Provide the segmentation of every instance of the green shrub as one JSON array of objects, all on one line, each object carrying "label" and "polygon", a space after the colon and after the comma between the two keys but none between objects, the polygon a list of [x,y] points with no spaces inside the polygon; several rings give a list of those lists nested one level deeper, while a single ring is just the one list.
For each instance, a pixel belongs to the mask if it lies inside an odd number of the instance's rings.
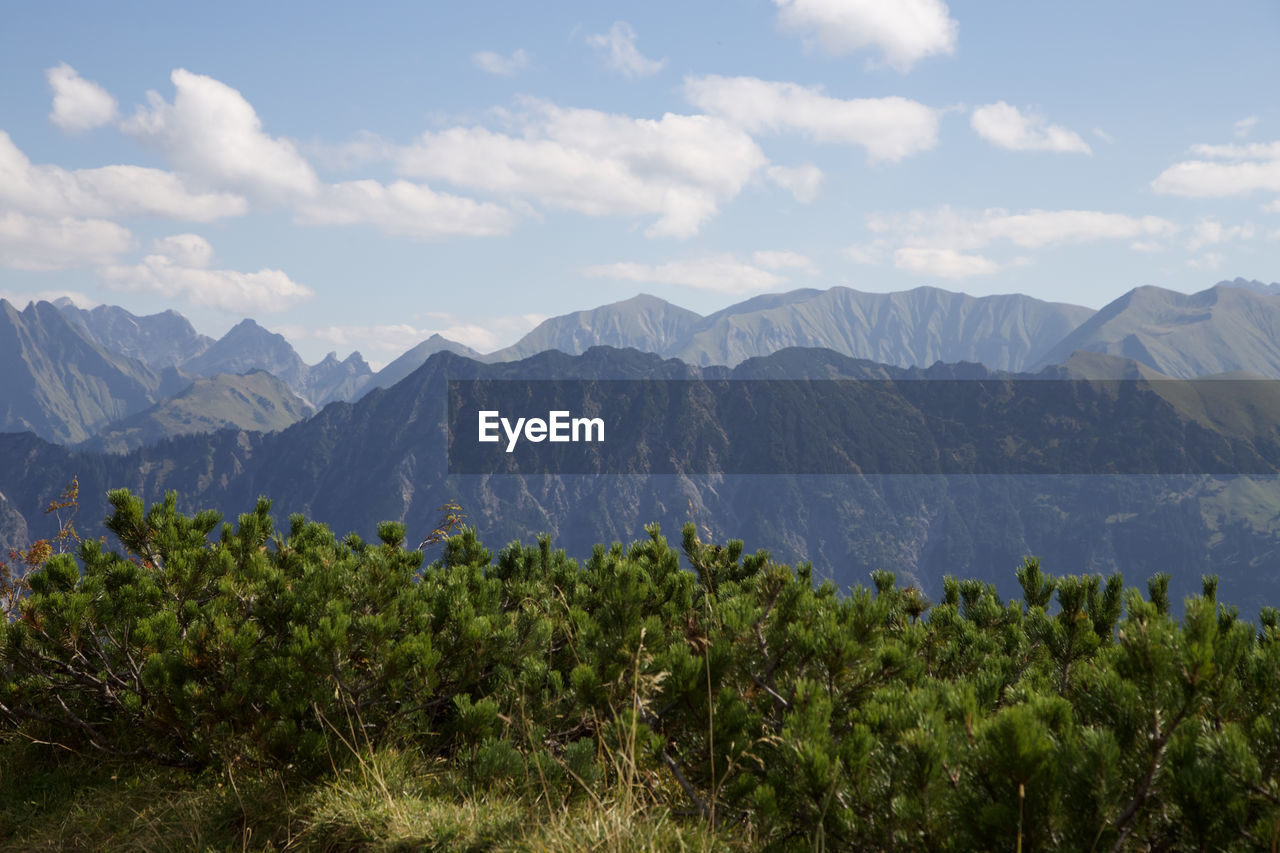
[{"label": "green shrub", "polygon": [[1146,598],[1116,577],[1051,577],[1030,559],[1016,572],[1026,600],[1003,602],[990,584],[946,578],[938,605],[885,571],[845,593],[735,543],[704,544],[691,525],[683,531],[683,556],[652,527],[640,543],[597,548],[581,565],[543,539],[489,552],[469,528],[443,539],[443,555],[430,565],[404,545],[404,525],[381,524],[376,545],[294,517],[285,536],[274,533],[266,500],[219,532],[216,514],[181,515],[173,496],[149,508],[121,490],[108,523],[123,550],[82,542],[77,558],[56,554],[27,576],[29,591],[0,644],[0,719],[8,731],[73,750],[218,770],[255,764],[309,777],[389,748],[450,768],[473,791],[497,790],[543,803],[656,804],[712,825],[746,827],[753,842],[775,849],[1260,849],[1280,834],[1280,617],[1268,607],[1255,627],[1217,600],[1213,579],[1172,618],[1166,577],[1153,578]]}]

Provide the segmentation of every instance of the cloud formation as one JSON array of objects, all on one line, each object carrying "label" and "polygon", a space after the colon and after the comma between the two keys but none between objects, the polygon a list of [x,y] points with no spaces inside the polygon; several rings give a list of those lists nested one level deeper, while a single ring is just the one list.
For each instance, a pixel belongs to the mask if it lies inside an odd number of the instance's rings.
[{"label": "cloud formation", "polygon": [[637,36],[633,28],[627,22],[619,21],[613,24],[607,33],[587,36],[587,42],[604,56],[607,64],[610,68],[628,77],[636,78],[654,75],[665,66],[666,60],[651,60],[641,54],[635,44]]},{"label": "cloud formation", "polygon": [[869,216],[866,227],[877,236],[872,242],[848,246],[845,254],[858,263],[877,264],[891,258],[895,268],[950,279],[989,274],[1031,262],[1025,255],[1002,261],[978,253],[1001,244],[1025,250],[1109,240],[1129,240],[1132,249],[1153,251],[1168,248],[1170,238],[1180,230],[1174,222],[1154,216],[1134,217],[1123,214],[1084,210],[1031,210],[1015,213],[1002,209],[966,210],[943,207]]},{"label": "cloud formation", "polygon": [[92,169],[68,170],[52,165],[33,165],[5,132],[0,131],[0,206],[46,216],[117,217],[140,215],[165,217],[204,222],[245,213],[248,205],[242,197],[228,193],[194,193],[174,174],[160,170],[135,166],[115,165]]},{"label": "cloud formation", "polygon": [[741,262],[728,253],[687,260],[678,260],[656,265],[622,262],[587,267],[584,272],[587,276],[609,278],[633,282],[675,285],[730,294],[742,294],[770,289],[785,283],[783,277],[759,266]]},{"label": "cloud formation", "polygon": [[1003,101],[976,108],[971,117],[971,127],[985,140],[998,147],[1016,151],[1035,151],[1068,152],[1091,154],[1091,148],[1079,134],[1059,125],[1051,125],[1044,117],[1031,113],[1025,113]]},{"label": "cloud formation", "polygon": [[777,166],[769,166],[765,173],[768,180],[791,193],[798,202],[809,203],[817,198],[824,175],[821,169],[811,164],[805,164],[797,167]]},{"label": "cloud formation", "polygon": [[518,49],[508,56],[491,51],[481,51],[473,54],[471,58],[474,65],[478,68],[488,73],[500,76],[512,76],[528,67],[529,61],[529,55],[522,49]]},{"label": "cloud formation", "polygon": [[81,77],[76,70],[66,63],[45,70],[46,78],[54,93],[52,113],[48,114],[50,121],[61,129],[72,132],[84,131],[108,124],[116,118],[118,106],[116,99],[102,87]]},{"label": "cloud formation", "polygon": [[1152,181],[1152,187],[1156,192],[1188,197],[1222,197],[1247,195],[1257,191],[1280,192],[1280,141],[1269,143],[1233,144],[1214,145],[1202,144],[1192,147],[1192,152],[1200,158],[1177,163],[1166,169]]},{"label": "cloud formation", "polygon": [[1258,116],[1252,115],[1235,122],[1233,127],[1234,131],[1234,135],[1238,138],[1244,138],[1248,136],[1258,121]]},{"label": "cloud formation", "polygon": [[176,92],[171,104],[155,91],[148,92],[148,107],[141,107],[121,125],[124,132],[158,149],[180,172],[209,187],[239,192],[270,202],[288,202],[312,197],[319,191],[319,182],[313,169],[291,141],[266,134],[257,113],[239,91],[211,77],[176,68],[170,76]]},{"label": "cloud formation", "polygon": [[792,251],[770,250],[759,250],[752,253],[752,259],[756,265],[774,271],[792,269],[811,275],[817,274],[819,270],[811,259],[805,255]]},{"label": "cloud formation", "polygon": [[389,234],[427,240],[459,236],[486,236],[504,233],[510,230],[515,218],[508,210],[498,205],[433,191],[428,186],[401,180],[387,185],[371,180],[358,180],[323,186],[317,196],[298,207],[297,222],[310,225],[339,225],[370,224]]},{"label": "cloud formation", "polygon": [[1249,240],[1258,235],[1258,229],[1251,223],[1229,226],[1211,218],[1200,218],[1192,225],[1190,237],[1187,244],[1187,249],[1194,251],[1206,246],[1216,245],[1236,240]]},{"label": "cloud formation", "polygon": [[271,269],[250,273],[209,268],[213,257],[213,248],[201,237],[194,234],[181,234],[155,241],[151,252],[137,266],[107,265],[99,270],[101,277],[112,288],[123,291],[156,293],[194,305],[214,307],[235,315],[247,316],[257,313],[283,310],[311,297],[314,293],[311,289],[292,280],[282,271]]},{"label": "cloud formation", "polygon": [[622,215],[659,217],[645,232],[651,236],[690,237],[717,211],[720,203],[735,196],[768,161],[748,134],[717,117],[667,114],[658,120],[644,119],[586,109],[570,109],[531,99],[523,101],[524,114],[510,116],[519,129],[514,135],[478,127],[458,127],[427,133],[397,154],[397,169],[406,176],[443,180],[460,187],[515,198],[593,216]]},{"label": "cloud formation", "polygon": [[960,253],[952,249],[915,247],[905,247],[897,250],[894,255],[894,264],[897,268],[941,278],[957,279],[998,272],[1002,268],[1000,264],[980,255]]},{"label": "cloud formation", "polygon": [[1167,238],[1178,231],[1178,226],[1169,220],[1153,216],[1134,217],[1123,214],[1086,210],[1030,210],[1018,213],[996,208],[979,211],[943,207],[892,214],[876,214],[868,218],[868,227],[875,233],[892,237],[901,243],[919,247],[947,248],[959,251],[980,250],[1000,241],[1025,249],[1036,249],[1054,245],[1077,244],[1103,240],[1130,240]]},{"label": "cloud formation", "polygon": [[900,71],[908,71],[917,62],[930,56],[951,54],[955,51],[959,27],[943,0],[773,0],[779,8],[779,23],[786,29],[798,32],[833,54],[843,54],[866,49],[876,49],[881,53],[884,63]]},{"label": "cloud formation", "polygon": [[683,89],[686,99],[701,110],[730,122],[750,132],[796,132],[820,143],[853,144],[864,148],[870,160],[896,161],[937,146],[940,115],[938,110],[902,97],[839,99],[825,95],[819,90],[792,83],[767,81],[751,77],[708,76],[686,78]]},{"label": "cloud formation", "polygon": [[79,219],[68,216],[53,218],[34,217],[12,211],[0,214],[0,266],[26,270],[57,270],[87,267],[112,262],[120,254],[132,248],[134,239],[129,231],[115,223],[99,219]]}]

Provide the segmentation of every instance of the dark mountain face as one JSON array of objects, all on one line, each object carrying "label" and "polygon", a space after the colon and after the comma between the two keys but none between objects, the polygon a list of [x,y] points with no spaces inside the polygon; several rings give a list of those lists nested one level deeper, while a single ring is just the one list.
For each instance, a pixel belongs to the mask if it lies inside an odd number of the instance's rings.
[{"label": "dark mountain face", "polygon": [[576,355],[595,345],[636,348],[701,365],[734,364],[791,347],[827,348],[845,355],[901,366],[925,366],[938,362],[975,361],[996,369],[1022,370],[1037,362],[1051,346],[1093,314],[1090,308],[1042,301],[1021,295],[977,297],[924,287],[902,293],[874,294],[838,287],[823,291],[809,289],[755,297],[704,318],[649,295],[548,320],[511,348],[493,354],[485,360],[509,360],[552,348]]},{"label": "dark mountain face", "polygon": [[[573,554],[584,555],[595,542],[635,539],[654,520],[670,535],[690,519],[715,538],[741,537],[783,560],[811,559],[818,574],[845,583],[864,580],[872,568],[891,568],[935,593],[945,572],[1003,581],[1025,553],[1038,554],[1058,573],[1122,570],[1132,584],[1159,570],[1175,573],[1175,592],[1194,588],[1201,572],[1217,572],[1234,600],[1253,602],[1280,594],[1280,576],[1263,568],[1280,555],[1275,522],[1280,515],[1278,478],[1221,477],[1186,472],[1218,470],[1204,460],[1246,458],[1280,471],[1280,438],[1266,430],[1269,394],[1233,409],[1207,392],[1188,395],[1164,389],[1111,394],[1049,380],[1020,380],[971,364],[906,370],[813,350],[787,350],[731,368],[701,368],[650,354],[601,348],[575,358],[551,351],[521,362],[485,365],[442,352],[391,389],[377,389],[355,404],[338,403],[279,434],[232,432],[177,438],[121,456],[77,453],[22,435],[0,436],[0,491],[29,527],[45,522],[39,512],[73,475],[80,478],[84,521],[103,517],[105,489],[124,485],[151,501],[176,488],[186,511],[215,506],[230,517],[248,509],[260,494],[273,498],[279,519],[301,511],[337,529],[372,536],[379,520],[405,521],[413,538],[432,530],[444,502],[457,500],[491,546],[545,532]],[[822,454],[825,441],[835,450],[854,436],[882,465],[865,474],[465,475],[448,472],[446,406],[448,379],[653,379],[718,381],[779,378],[876,378],[875,391],[844,414],[861,419],[852,427],[803,392],[771,414],[727,419],[697,405],[663,411],[690,437],[722,433],[757,454]],[[990,382],[990,393],[960,399],[926,393],[927,380]],[[1153,475],[1054,474],[1108,470],[1107,460],[1127,460],[1149,459]],[[646,450],[636,448],[630,470],[642,471]]]},{"label": "dark mountain face", "polygon": [[137,360],[109,351],[67,320],[63,313],[48,302],[33,303],[20,312],[7,301],[0,300],[0,403],[0,429],[11,431],[29,430],[48,440],[69,443],[81,441],[107,422],[142,410],[189,383],[173,369],[156,370]]},{"label": "dark mountain face", "polygon": [[1062,363],[1076,350],[1104,353],[1136,360],[1172,377],[1186,378],[1238,371],[1243,371],[1270,378],[1280,378],[1280,295],[1269,288],[1224,283],[1192,295],[1149,286],[1136,288],[1110,303],[1055,345],[1040,358],[1039,366]]},{"label": "dark mountain face", "polygon": [[137,316],[120,307],[103,305],[88,310],[78,308],[66,298],[57,300],[54,304],[72,324],[105,349],[141,361],[157,370],[169,367],[176,367],[202,354],[215,341],[207,336],[197,333],[185,317],[173,310],[151,315]]}]

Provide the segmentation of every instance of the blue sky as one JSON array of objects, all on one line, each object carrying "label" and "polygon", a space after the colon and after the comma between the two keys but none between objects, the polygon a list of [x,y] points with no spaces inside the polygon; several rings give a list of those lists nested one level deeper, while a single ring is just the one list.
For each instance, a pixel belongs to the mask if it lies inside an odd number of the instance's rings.
[{"label": "blue sky", "polygon": [[0,295],[17,302],[64,293],[145,313],[173,307],[216,336],[246,315],[286,335],[309,361],[355,349],[381,364],[436,331],[485,351],[510,343],[544,317],[649,292],[704,314],[760,292],[839,285],[880,292],[928,284],[978,295],[1013,292],[1098,307],[1142,283],[1191,292],[1225,278],[1280,279],[1280,6],[1273,1],[1040,3],[921,0],[707,0],[697,3],[379,3],[357,11],[348,4],[26,4],[7,10],[0,45]]}]

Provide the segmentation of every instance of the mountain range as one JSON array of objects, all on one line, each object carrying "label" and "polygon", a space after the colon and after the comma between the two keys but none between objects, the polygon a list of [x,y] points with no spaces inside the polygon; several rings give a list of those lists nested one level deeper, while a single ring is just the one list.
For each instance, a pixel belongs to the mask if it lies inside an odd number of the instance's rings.
[{"label": "mountain range", "polygon": [[[138,413],[201,377],[265,370],[284,382],[304,403],[318,410],[333,401],[350,401],[403,380],[436,352],[447,351],[485,362],[516,361],[551,349],[575,355],[597,345],[639,349],[699,366],[732,365],[791,347],[824,348],[849,356],[902,367],[968,361],[999,370],[1037,370],[1064,362],[1079,350],[1120,355],[1179,379],[1237,370],[1280,378],[1280,286],[1239,279],[1190,295],[1147,286],[1130,291],[1099,311],[1017,295],[976,297],[925,287],[898,293],[867,293],[841,287],[757,296],[705,317],[649,295],[548,319],[511,346],[486,355],[436,334],[429,337],[375,373],[357,352],[340,361],[334,352],[315,365],[306,364],[285,338],[246,318],[217,341],[198,333],[184,317],[172,311],[141,317],[111,305],[85,310],[64,299],[52,305],[66,322],[58,324],[50,308],[20,312],[8,305],[0,339],[12,388],[0,413],[0,429],[30,429],[52,442],[82,442],[111,421]],[[36,343],[60,354],[56,366],[38,354]],[[260,421],[235,422],[247,428]]]},{"label": "mountain range", "polygon": [[[1280,404],[1265,392],[1234,396],[1228,384],[1167,383],[1168,377],[1280,378],[1280,285],[1236,279],[1190,295],[1147,286],[1134,289],[1098,311],[1019,295],[974,297],[928,288],[884,295],[837,288],[758,296],[705,317],[649,295],[548,319],[511,347],[485,355],[435,334],[375,373],[358,353],[307,365],[283,337],[245,319],[217,341],[200,334],[176,311],[138,317],[113,305],[84,310],[65,300],[17,308],[0,299],[0,428],[16,434],[0,435],[0,546],[18,546],[43,532],[42,509],[74,475],[81,481],[87,519],[100,518],[105,489],[127,485],[151,501],[176,488],[190,509],[211,505],[232,516],[266,493],[283,513],[303,511],[340,529],[369,533],[381,519],[403,520],[414,530],[430,530],[439,505],[458,499],[491,543],[546,532],[571,549],[634,535],[650,520],[670,530],[691,518],[720,536],[747,533],[785,559],[809,558],[842,583],[883,565],[934,586],[943,571],[998,577],[1025,552],[1057,557],[1067,570],[1177,571],[1189,579],[1211,570],[1242,586],[1241,601],[1280,583],[1264,566],[1279,554],[1280,488],[1277,478],[1193,476],[1171,464],[1194,450],[1212,460],[1252,459],[1266,471],[1276,452]],[[920,424],[955,424],[985,468],[925,468],[851,476],[673,475],[590,477],[450,474],[447,468],[446,380],[459,378],[560,379],[871,379],[890,383],[876,411],[912,413],[910,423],[881,422],[883,457],[917,462],[929,441]],[[1071,395],[1060,415],[1109,452],[1165,461],[1157,476],[1097,477],[1087,452],[1025,415],[1060,403],[1022,390],[1021,410],[973,404],[956,411],[935,411],[893,383],[948,379],[1012,381],[1018,375],[1047,379],[1125,379],[1159,389],[1136,409],[1111,408]],[[1053,446],[1065,468],[1025,468],[1029,454]],[[712,427],[702,411],[682,414],[690,436]],[[810,418],[799,436],[832,433],[831,422]],[[762,458],[778,449],[759,445],[750,451]],[[1033,469],[1043,475],[981,473]],[[637,458],[626,470],[651,471]],[[816,407],[797,397],[796,410]]]},{"label": "mountain range", "polygon": [[[1280,574],[1266,570],[1280,555],[1280,435],[1273,426],[1280,402],[1271,383],[1255,383],[1261,396],[1230,408],[1205,390],[1168,392],[1155,380],[1121,395],[1077,385],[1071,395],[1057,392],[1064,385],[965,364],[905,369],[849,358],[824,349],[789,349],[731,367],[702,367],[641,352],[600,347],[577,357],[551,351],[517,362],[487,364],[440,352],[394,387],[372,391],[356,403],[336,403],[278,433],[231,430],[172,438],[122,454],[95,453],[54,445],[29,434],[0,434],[0,519],[8,518],[3,540],[40,532],[51,523],[39,513],[74,475],[81,485],[83,533],[94,536],[107,488],[126,486],[150,501],[176,489],[185,511],[213,507],[232,519],[261,495],[273,497],[279,518],[300,511],[335,528],[371,536],[379,520],[403,520],[418,539],[434,528],[442,504],[455,499],[491,545],[548,532],[559,547],[584,555],[595,542],[636,537],[645,523],[658,521],[669,534],[691,519],[712,537],[739,536],[784,560],[811,559],[819,574],[846,585],[875,568],[889,568],[933,591],[945,572],[999,580],[1027,553],[1040,554],[1062,572],[1123,570],[1133,582],[1159,570],[1175,573],[1175,593],[1212,570],[1242,603],[1276,599]],[[863,475],[679,474],[647,476],[646,450],[637,444],[622,476],[451,475],[443,405],[450,378],[499,379],[662,379],[692,382],[789,377],[880,380],[856,432],[868,454],[896,465]],[[722,418],[696,405],[662,410],[682,435],[715,436],[750,452],[822,456],[849,439],[849,430],[802,393],[771,432],[756,418]],[[930,381],[977,380],[1005,390],[963,402],[922,390]],[[1203,475],[1248,457],[1262,477]],[[1149,475],[1097,474],[1125,470],[1139,457],[1151,465]],[[1139,368],[1106,355],[1094,355],[1115,374]],[[715,440],[689,452],[719,452]]]}]

